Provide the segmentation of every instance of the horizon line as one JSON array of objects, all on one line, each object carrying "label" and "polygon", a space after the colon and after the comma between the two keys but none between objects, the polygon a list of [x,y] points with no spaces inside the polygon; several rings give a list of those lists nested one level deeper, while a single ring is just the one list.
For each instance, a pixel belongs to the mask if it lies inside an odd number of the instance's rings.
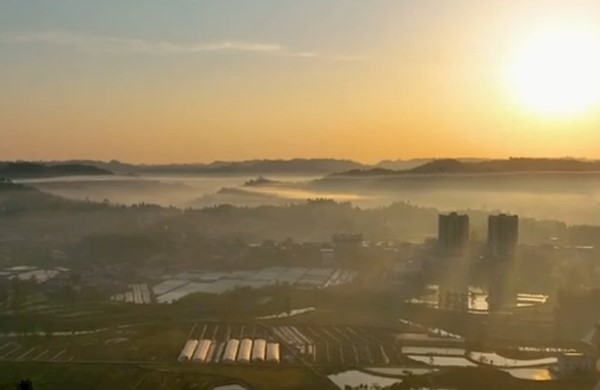
[{"label": "horizon line", "polygon": [[204,162],[200,161],[178,162],[179,161],[161,162],[149,162],[131,161],[116,159],[76,158],[56,159],[31,159],[23,158],[0,160],[0,163],[22,162],[45,163],[79,163],[90,162],[110,164],[136,165],[140,166],[147,165],[151,166],[170,165],[209,165],[217,163],[269,162],[311,161],[322,160],[357,163],[368,166],[373,166],[388,162],[407,162],[423,160],[432,160],[436,161],[445,160],[479,160],[483,161],[498,160],[524,159],[535,160],[559,160],[592,161],[590,162],[600,161],[600,158],[567,156],[517,156],[495,157],[458,157],[437,156],[433,157],[391,158],[386,158],[367,162],[363,160],[339,157],[301,157],[279,158],[265,158],[229,159],[223,159],[209,160]]}]

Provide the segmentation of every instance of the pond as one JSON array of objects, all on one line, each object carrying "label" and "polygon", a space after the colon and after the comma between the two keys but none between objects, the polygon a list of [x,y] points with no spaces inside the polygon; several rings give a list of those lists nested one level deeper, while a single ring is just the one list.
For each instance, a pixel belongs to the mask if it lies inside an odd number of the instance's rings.
[{"label": "pond", "polygon": [[469,357],[474,361],[497,367],[533,367],[538,366],[553,365],[557,363],[557,357],[550,357],[538,359],[525,360],[509,359],[495,353],[477,352],[470,352]]},{"label": "pond", "polygon": [[[466,307],[471,314],[487,314],[489,311],[489,293],[484,289],[474,286],[469,286],[464,288],[464,292],[468,298]],[[439,309],[440,295],[440,285],[427,285],[427,291],[424,295],[410,299],[406,302]],[[532,307],[538,305],[546,303],[549,297],[548,295],[544,294],[518,293],[513,296],[514,301],[513,304],[518,308]]]},{"label": "pond", "polygon": [[431,366],[444,367],[474,367],[478,365],[470,361],[463,357],[441,356],[436,356],[408,355],[406,356],[412,360],[420,362],[425,363]]},{"label": "pond", "polygon": [[433,368],[425,368],[403,367],[377,367],[375,368],[365,368],[363,369],[369,373],[376,374],[380,374],[386,376],[391,376],[424,375],[434,373],[440,370]]},{"label": "pond", "polygon": [[357,387],[364,384],[368,386],[369,389],[382,388],[380,387],[390,386],[395,383],[401,382],[401,379],[388,378],[374,375],[355,370],[353,370],[331,375],[327,377],[341,389],[345,389],[345,386]]},{"label": "pond", "polygon": [[507,372],[514,377],[520,379],[540,381],[555,380],[549,369],[545,368],[517,368],[515,369],[504,369],[503,371]]},{"label": "pond", "polygon": [[466,350],[461,348],[448,348],[426,347],[403,346],[401,349],[402,354],[411,355],[430,355],[453,356],[463,356],[466,354]]},{"label": "pond", "polygon": [[229,385],[224,385],[215,387],[211,390],[249,390],[244,387],[240,385],[236,384],[233,384]]},{"label": "pond", "polygon": [[284,312],[272,315],[257,317],[257,320],[264,320],[273,319],[284,318],[288,318],[308,313],[313,311],[317,309],[313,307],[308,307],[306,308],[298,309],[294,309],[289,312]]},{"label": "pond", "polygon": [[426,326],[406,319],[399,319],[398,321],[406,325],[414,327],[418,329],[426,330],[430,334],[441,337],[454,339],[458,340],[462,340],[463,338],[462,336],[446,331],[442,329],[431,327]]}]

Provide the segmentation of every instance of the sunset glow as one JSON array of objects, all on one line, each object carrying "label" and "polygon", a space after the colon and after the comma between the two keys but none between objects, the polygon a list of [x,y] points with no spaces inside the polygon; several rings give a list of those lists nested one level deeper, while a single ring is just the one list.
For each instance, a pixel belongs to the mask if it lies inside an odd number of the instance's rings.
[{"label": "sunset glow", "polygon": [[[600,131],[600,2],[590,0],[556,1],[541,7],[537,1],[408,1],[388,0],[358,1],[336,0],[303,2],[284,0],[275,2],[235,0],[225,2],[148,0],[142,7],[137,2],[76,0],[27,2],[11,0],[0,4],[0,134],[4,131],[0,151],[4,159],[92,159],[155,163],[258,159],[288,159],[297,157],[344,158],[372,163],[385,159],[443,156],[448,157],[570,156],[599,158]],[[531,141],[541,133],[547,137]]]},{"label": "sunset glow", "polygon": [[514,84],[519,99],[530,108],[544,115],[554,116],[573,115],[580,113],[596,105],[600,99],[600,39],[592,34],[575,30],[541,31],[531,38],[521,47],[511,70]]}]

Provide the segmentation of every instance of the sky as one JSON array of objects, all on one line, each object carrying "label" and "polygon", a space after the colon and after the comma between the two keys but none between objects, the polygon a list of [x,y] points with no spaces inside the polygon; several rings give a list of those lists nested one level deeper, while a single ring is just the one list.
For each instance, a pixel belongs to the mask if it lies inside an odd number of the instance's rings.
[{"label": "sky", "polygon": [[549,0],[251,0],[1,0],[0,11],[0,159],[56,160],[93,159],[151,163],[309,157],[347,158],[365,162],[416,157],[451,157],[566,156],[600,158],[600,105],[595,102],[574,115],[557,116],[534,110],[521,100],[509,72],[519,51],[530,37],[550,26],[572,28],[600,26],[600,2],[588,0],[557,1]]}]

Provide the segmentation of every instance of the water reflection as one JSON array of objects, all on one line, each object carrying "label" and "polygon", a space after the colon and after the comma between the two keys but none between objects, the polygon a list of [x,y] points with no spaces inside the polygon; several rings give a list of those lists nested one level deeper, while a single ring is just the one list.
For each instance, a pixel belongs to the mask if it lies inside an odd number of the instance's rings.
[{"label": "water reflection", "polygon": [[246,388],[240,385],[236,384],[231,384],[233,385],[226,385],[214,387],[212,390],[247,390]]},{"label": "water reflection", "polygon": [[443,356],[431,356],[411,355],[406,356],[415,361],[428,364],[432,366],[445,367],[474,367],[478,365],[470,361],[463,357]]},{"label": "water reflection", "polygon": [[395,383],[401,382],[401,379],[389,378],[370,374],[355,370],[352,370],[336,374],[330,375],[329,379],[337,385],[340,389],[344,389],[346,386],[357,387],[366,384],[368,389],[378,389],[382,387],[390,386]]},{"label": "water reflection", "polygon": [[[467,297],[467,309],[469,313],[476,314],[487,314],[489,311],[489,292],[479,287],[473,286],[468,286],[464,292]],[[427,285],[427,293],[417,298],[408,299],[407,303],[412,303],[438,309],[440,308],[440,285]],[[548,295],[542,294],[517,293],[516,296],[515,306],[519,308],[530,307],[546,303],[549,297]]]},{"label": "water reflection", "polygon": [[506,358],[495,353],[481,352],[470,352],[468,356],[474,361],[484,364],[499,367],[524,367],[545,366],[557,364],[558,359],[554,357],[543,358],[539,359],[522,360]]},{"label": "water reflection", "polygon": [[366,368],[364,369],[367,373],[380,374],[384,376],[396,376],[419,375],[424,375],[434,373],[440,371],[435,368],[424,368],[402,367],[378,367],[376,368]]},{"label": "water reflection", "polygon": [[549,369],[545,368],[517,368],[513,369],[507,369],[501,370],[507,372],[512,376],[519,379],[540,381],[544,381],[553,380],[554,378]]}]

